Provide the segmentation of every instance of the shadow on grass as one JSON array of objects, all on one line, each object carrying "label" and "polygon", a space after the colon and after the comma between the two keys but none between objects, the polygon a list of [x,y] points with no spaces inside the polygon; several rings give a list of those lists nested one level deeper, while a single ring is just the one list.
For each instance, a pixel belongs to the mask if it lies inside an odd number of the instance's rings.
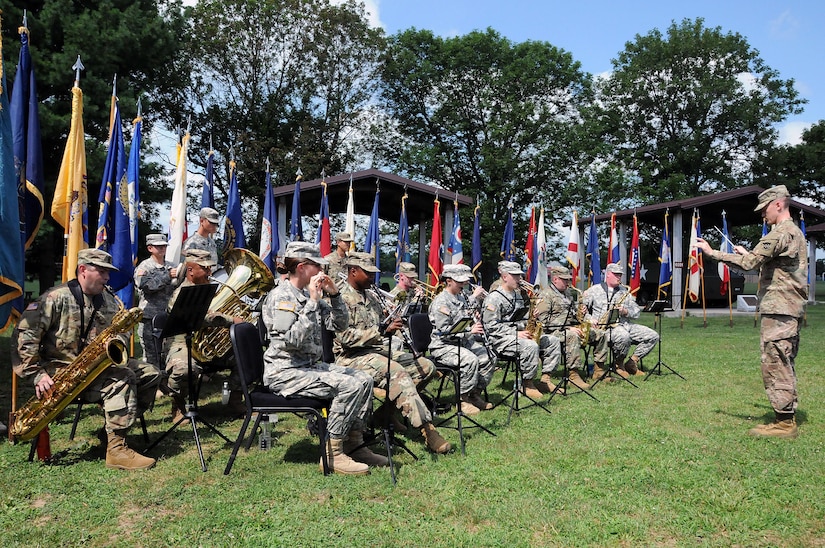
[{"label": "shadow on grass", "polygon": [[[763,403],[754,403],[753,406],[762,412],[761,415],[751,414],[737,413],[716,409],[714,412],[718,414],[740,419],[744,422],[752,422],[760,424],[774,422],[775,414],[771,407]],[[796,415],[797,426],[803,424],[807,421],[807,411],[797,410]]]}]

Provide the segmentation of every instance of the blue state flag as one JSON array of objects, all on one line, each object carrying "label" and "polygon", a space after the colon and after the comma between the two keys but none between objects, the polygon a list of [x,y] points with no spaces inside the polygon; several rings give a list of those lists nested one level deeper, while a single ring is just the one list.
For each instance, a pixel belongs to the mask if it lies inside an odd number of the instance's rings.
[{"label": "blue state flag", "polygon": [[[126,307],[131,307],[133,299],[133,278],[135,266],[132,253],[132,235],[130,219],[130,204],[127,174],[127,162],[119,106],[115,99],[113,122],[110,134],[110,141],[104,173],[104,184],[111,187],[108,222],[104,226],[104,233],[107,239],[103,242],[97,242],[97,246],[108,250],[112,257],[113,265],[119,270],[110,272],[109,285],[117,294]],[[100,233],[100,218],[99,220],[98,236]]]},{"label": "blue state flag", "polygon": [[506,224],[502,241],[500,253],[502,260],[509,261],[515,261],[515,255],[514,233],[513,218],[513,204],[512,201],[508,204],[508,211]]},{"label": "blue state flag", "polygon": [[458,210],[458,202],[454,200],[454,208],[453,225],[450,240],[448,244],[448,254],[450,257],[450,264],[463,264],[463,247],[461,231],[460,218]]},{"label": "blue state flag", "polygon": [[292,207],[290,225],[290,241],[303,241],[303,234],[300,204],[300,198],[302,174],[300,169],[299,169],[296,176],[296,180],[293,195]]},{"label": "blue state flag", "polygon": [[672,258],[669,234],[668,229],[668,215],[666,212],[665,217],[660,251],[658,259],[660,263],[660,270],[657,295],[657,299],[661,299],[665,297],[670,293],[668,288],[672,282]]},{"label": "blue state flag", "polygon": [[592,212],[590,227],[588,238],[588,243],[586,253],[589,258],[590,270],[589,275],[591,285],[597,285],[601,283],[601,270],[600,255],[597,228],[595,221],[595,212]]},{"label": "blue state flag", "polygon": [[235,160],[230,160],[230,185],[224,229],[224,244],[225,252],[234,248],[246,248],[246,244],[243,226],[241,202],[240,198],[237,175],[237,170]]},{"label": "blue state flag", "polygon": [[380,232],[379,226],[380,222],[379,215],[379,202],[380,190],[376,188],[376,191],[373,208],[371,214],[365,242],[365,252],[372,254],[375,261],[375,265],[379,270],[375,275],[375,283],[378,284],[380,279]]},{"label": "blue state flag", "polygon": [[260,249],[260,257],[274,275],[276,269],[276,258],[280,250],[280,243],[278,229],[277,209],[274,198],[269,168],[267,163],[265,199],[262,223]]},{"label": "blue state flag", "polygon": [[139,180],[140,170],[142,135],[142,120],[140,102],[138,104],[138,113],[136,118],[133,122],[134,126],[134,131],[127,166],[127,176],[129,200],[129,218],[132,249],[132,260],[134,265],[137,266],[137,255],[139,246],[138,227],[138,223],[141,213],[140,190]]},{"label": "blue state flag", "polygon": [[410,254],[409,227],[406,209],[406,201],[408,196],[405,190],[401,203],[401,210],[397,240],[396,255],[396,265],[395,272],[398,273],[401,262],[410,262],[411,257]]}]

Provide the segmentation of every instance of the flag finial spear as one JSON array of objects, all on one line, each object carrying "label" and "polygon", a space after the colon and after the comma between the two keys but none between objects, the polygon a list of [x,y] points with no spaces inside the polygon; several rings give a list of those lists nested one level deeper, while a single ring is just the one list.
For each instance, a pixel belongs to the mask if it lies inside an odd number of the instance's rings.
[{"label": "flag finial spear", "polygon": [[80,71],[86,69],[81,60],[81,56],[78,54],[76,62],[71,66],[75,71],[75,81],[74,83],[75,87],[79,87]]}]

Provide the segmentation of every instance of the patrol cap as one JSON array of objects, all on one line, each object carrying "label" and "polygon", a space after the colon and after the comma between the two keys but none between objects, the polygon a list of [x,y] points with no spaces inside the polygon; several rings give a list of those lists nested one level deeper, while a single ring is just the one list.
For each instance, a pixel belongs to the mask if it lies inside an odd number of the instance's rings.
[{"label": "patrol cap", "polygon": [[779,186],[774,186],[760,193],[758,197],[758,204],[754,211],[760,211],[772,202],[779,199],[790,197],[790,194],[785,185],[777,185]]},{"label": "patrol cap", "polygon": [[406,262],[401,262],[399,265],[399,273],[403,274],[411,278],[417,279],[418,275],[416,267],[412,263]]},{"label": "patrol cap", "polygon": [[561,279],[568,280],[572,280],[572,276],[568,268],[560,265],[550,266],[549,270],[551,277],[555,276]]},{"label": "patrol cap", "polygon": [[192,262],[203,267],[214,267],[217,263],[213,260],[210,252],[202,249],[188,249],[184,255],[184,261],[188,263]]},{"label": "patrol cap", "polygon": [[356,266],[361,268],[367,272],[374,273],[381,272],[374,264],[375,260],[372,254],[363,252],[350,252],[347,258],[346,266]]},{"label": "patrol cap", "polygon": [[205,207],[200,210],[200,219],[205,219],[214,224],[219,224],[220,220],[219,214],[214,208]]},{"label": "patrol cap", "polygon": [[167,246],[168,244],[167,240],[164,234],[153,233],[155,234],[148,234],[146,237],[146,245],[159,246]]},{"label": "patrol cap", "polygon": [[442,273],[442,278],[450,278],[457,282],[466,282],[470,280],[472,276],[472,272],[469,266],[461,264],[450,264],[444,266]]},{"label": "patrol cap", "polygon": [[338,233],[337,233],[335,238],[337,242],[338,241],[352,242],[353,240],[352,234],[348,232],[340,232]]},{"label": "patrol cap", "polygon": [[120,271],[112,263],[112,256],[108,253],[100,249],[88,248],[78,251],[77,264],[90,265],[109,270]]},{"label": "patrol cap", "polygon": [[623,269],[621,264],[619,263],[609,263],[605,268],[605,272],[610,272],[614,274],[621,275],[623,274]]},{"label": "patrol cap", "polygon": [[305,259],[321,266],[330,264],[321,255],[319,246],[307,242],[293,241],[287,244],[285,254],[285,258]]},{"label": "patrol cap", "polygon": [[498,264],[498,271],[501,273],[507,273],[513,275],[523,275],[524,273],[519,264],[515,262],[509,261],[500,261]]}]

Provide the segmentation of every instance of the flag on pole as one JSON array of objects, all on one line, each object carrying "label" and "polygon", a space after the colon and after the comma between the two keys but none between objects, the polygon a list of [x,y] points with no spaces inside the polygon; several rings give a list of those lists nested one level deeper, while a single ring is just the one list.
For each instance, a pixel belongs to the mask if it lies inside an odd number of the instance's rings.
[{"label": "flag on pole", "polygon": [[440,213],[440,203],[436,194],[433,209],[433,225],[428,260],[428,284],[433,285],[438,285],[443,268],[443,263],[442,258],[443,254],[442,235],[442,227]]},{"label": "flag on pole", "polygon": [[353,239],[350,243],[350,249],[351,251],[355,250],[355,224],[354,209],[353,186],[353,179],[351,174],[349,181],[348,198],[345,217],[345,232],[349,233]]},{"label": "flag on pole", "polygon": [[538,254],[536,248],[537,220],[535,214],[535,207],[531,207],[531,212],[527,238],[525,246],[526,264],[525,266],[526,278],[529,283],[534,283],[537,275],[537,256]]},{"label": "flag on pole", "polygon": [[672,258],[668,228],[668,213],[666,210],[664,221],[664,225],[660,250],[658,259],[660,263],[660,270],[657,294],[657,299],[662,299],[669,294],[669,287],[672,282]]},{"label": "flag on pole", "polygon": [[215,208],[214,197],[214,151],[211,146],[211,141],[210,144],[210,150],[208,154],[206,166],[205,177],[203,185],[201,204],[201,208]]},{"label": "flag on pole", "polygon": [[637,294],[640,287],[641,277],[641,263],[637,217],[634,212],[633,221],[633,227],[631,243],[630,277],[630,291],[634,296]]},{"label": "flag on pole", "polygon": [[234,248],[246,248],[246,244],[242,216],[242,209],[240,197],[236,163],[234,159],[231,159],[229,164],[230,168],[230,184],[228,197],[226,217],[225,217],[223,238],[224,242],[224,253]]},{"label": "flag on pole", "polygon": [[578,227],[577,212],[574,210],[568,241],[566,254],[566,258],[570,266],[572,277],[572,285],[576,286],[578,282],[580,271],[579,246],[579,232]]},{"label": "flag on pole", "polygon": [[181,136],[180,141],[177,145],[175,181],[171,204],[169,227],[169,239],[165,259],[174,264],[178,264],[182,258],[182,248],[186,226],[187,163],[188,159],[188,147],[190,136],[188,131]]},{"label": "flag on pole", "polygon": [[396,252],[396,259],[395,272],[398,273],[401,262],[410,262],[411,257],[410,254],[409,229],[408,220],[406,209],[406,201],[408,196],[405,188],[401,201],[401,211],[399,223]]},{"label": "flag on pole", "polygon": [[319,219],[318,230],[316,234],[316,239],[315,243],[319,246],[322,257],[331,253],[331,237],[330,228],[329,209],[327,193],[327,184],[325,180],[325,176],[322,172],[322,193],[319,214]]},{"label": "flag on pole", "polygon": [[548,288],[547,257],[547,250],[544,215],[544,210],[542,207],[540,210],[536,236],[537,266],[537,273],[536,282],[543,288]]},{"label": "flag on pole", "polygon": [[591,215],[591,220],[586,253],[589,258],[589,279],[590,285],[597,285],[601,283],[601,268],[597,229],[595,221],[595,212],[593,211]]},{"label": "flag on pole", "polygon": [[[21,238],[20,207],[18,185],[14,159],[14,144],[8,94],[7,80],[5,70],[0,66],[0,87],[0,160],[0,231],[2,235],[0,242],[0,331],[4,330],[17,321],[21,312],[20,307],[15,305],[23,293],[24,276],[23,259],[23,249]],[[3,45],[0,41],[0,52]]]},{"label": "flag on pole", "polygon": [[699,294],[701,282],[702,258],[701,251],[698,247],[698,239],[701,235],[699,221],[698,211],[694,211],[690,236],[688,275],[688,296],[693,303],[699,302]]},{"label": "flag on pole", "polygon": [[[717,263],[718,272],[720,279],[720,295],[726,295],[728,292],[730,280],[730,269],[727,264],[721,261]],[[727,222],[726,217],[726,213],[723,209],[722,214],[722,221],[723,227],[722,229],[724,237],[720,247],[720,251],[726,253],[733,253],[733,247],[730,242]]]},{"label": "flag on pole", "polygon": [[114,227],[112,216],[110,212],[112,195],[116,188],[121,177],[126,172],[124,144],[120,119],[118,101],[113,83],[113,88],[110,106],[109,135],[107,154],[104,166],[104,172],[98,199],[99,205],[99,211],[95,242],[95,247],[108,252],[111,246],[112,234]]},{"label": "flag on pole", "polygon": [[608,263],[619,263],[621,259],[620,250],[620,245],[616,225],[616,216],[615,212],[611,216],[611,229],[609,238],[608,259]]},{"label": "flag on pole", "polygon": [[375,195],[373,208],[371,214],[366,237],[365,246],[365,252],[369,253],[374,257],[376,267],[379,271],[375,273],[375,283],[378,284],[380,279],[380,236],[379,202],[380,190],[377,185]]},{"label": "flag on pole", "polygon": [[474,211],[473,240],[471,254],[472,269],[477,281],[480,274],[476,273],[481,266],[482,260],[480,228],[480,208],[477,197],[477,202]]},{"label": "flag on pole", "polygon": [[458,208],[458,204],[457,200],[454,200],[454,204],[453,225],[450,240],[448,246],[448,253],[450,260],[450,264],[463,264],[463,247],[460,222],[460,218]]},{"label": "flag on pole", "polygon": [[501,246],[500,255],[503,260],[508,261],[515,261],[515,255],[514,231],[513,220],[513,203],[512,200],[508,203],[508,208],[507,219]]},{"label": "flag on pole", "polygon": [[303,237],[302,222],[300,204],[300,194],[301,190],[300,186],[302,178],[302,173],[299,167],[296,176],[296,180],[293,195],[290,228],[290,241],[303,241]]},{"label": "flag on pole", "polygon": [[83,125],[83,97],[77,76],[72,91],[72,112],[70,129],[57,181],[50,215],[64,228],[64,246],[62,276],[63,282],[76,278],[77,255],[80,250],[88,247],[88,206],[85,145],[85,135]]},{"label": "flag on pole", "polygon": [[269,165],[269,160],[267,160],[265,183],[266,187],[261,233],[260,251],[259,256],[273,274],[276,270],[276,258],[279,253],[280,244],[278,231],[277,210],[275,203],[271,180]]},{"label": "flag on pole", "polygon": [[141,214],[142,205],[140,199],[140,190],[139,179],[141,155],[140,155],[142,140],[142,111],[140,99],[138,101],[137,112],[137,116],[133,121],[134,130],[127,165],[127,177],[129,212],[130,236],[132,247],[132,262],[135,267],[137,264],[137,257],[139,245],[138,224]]},{"label": "flag on pole", "polygon": [[[807,234],[805,222],[804,217],[804,212],[800,209],[800,229],[805,239],[806,247],[807,245]],[[810,285],[810,268],[808,268],[807,277],[807,284]]]}]

